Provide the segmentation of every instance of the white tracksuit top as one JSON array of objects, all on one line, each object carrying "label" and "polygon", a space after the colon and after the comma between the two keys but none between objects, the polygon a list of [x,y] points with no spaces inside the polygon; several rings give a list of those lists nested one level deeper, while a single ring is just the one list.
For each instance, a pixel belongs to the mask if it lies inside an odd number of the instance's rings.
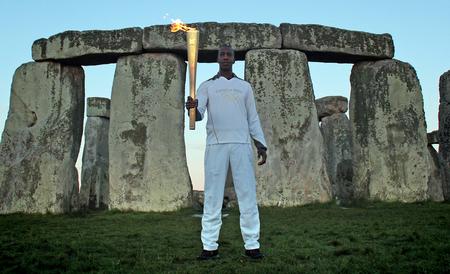
[{"label": "white tracksuit top", "polygon": [[256,108],[252,87],[248,82],[236,77],[234,77],[229,80],[222,76],[217,76],[202,83],[197,91],[198,109],[203,120],[205,111],[208,110],[208,118],[206,127],[207,131],[206,145],[228,143],[251,143],[252,139],[256,140],[267,147]]}]

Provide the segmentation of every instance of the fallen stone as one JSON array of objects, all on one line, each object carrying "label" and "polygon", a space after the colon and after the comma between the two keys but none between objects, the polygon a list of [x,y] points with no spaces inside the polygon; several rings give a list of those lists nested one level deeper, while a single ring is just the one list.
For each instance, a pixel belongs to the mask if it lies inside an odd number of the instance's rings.
[{"label": "fallen stone", "polygon": [[171,211],[192,205],[192,188],[186,160],[184,137],[184,94],[186,65],[183,60],[171,54],[144,54],[119,58],[117,63],[112,92],[109,142],[110,208],[122,210],[151,211]]},{"label": "fallen stone", "polygon": [[354,65],[350,78],[351,82],[350,119],[352,127],[353,151],[353,158],[355,193],[358,198],[391,201],[413,202],[427,200],[427,186],[429,174],[426,128],[423,106],[423,101],[420,84],[414,69],[411,65],[397,60],[384,60],[375,62],[362,62]]},{"label": "fallen stone", "polygon": [[82,67],[68,66],[51,62],[31,62],[22,65],[15,72],[12,85],[10,107],[0,146],[0,213],[22,212],[29,213],[65,213],[74,210],[78,199],[78,173],[75,167],[82,135],[84,107],[84,73]]},{"label": "fallen stone", "polygon": [[343,113],[347,112],[348,108],[348,100],[346,97],[340,96],[327,96],[315,100],[315,102],[318,114],[319,121],[321,121],[323,117],[330,116],[334,114]]},{"label": "fallen stone", "polygon": [[390,34],[375,34],[358,31],[354,31],[319,25],[302,25],[283,23],[280,26],[283,44],[282,48],[299,50],[303,52],[307,55],[309,61],[327,62],[348,63],[355,63],[361,61],[365,61],[383,59],[391,59],[394,55],[394,46],[392,38]]},{"label": "fallen stone", "polygon": [[270,49],[266,50],[253,50],[248,52],[246,56],[245,77],[253,86],[257,108],[268,147],[268,155],[267,162],[263,167],[256,166],[257,184],[257,196],[259,204],[263,206],[294,206],[318,202],[328,202],[331,198],[331,186],[328,178],[324,156],[324,146],[318,123],[317,112],[314,102],[314,98],[306,55],[298,51],[292,50],[283,50]]},{"label": "fallen stone", "polygon": [[[198,62],[216,62],[217,58],[217,51],[220,46],[227,44],[234,48],[236,60],[244,60],[246,52],[253,49],[270,48],[281,48],[281,34],[278,27],[268,24],[238,23],[227,23],[208,22],[204,23],[195,23],[188,25],[199,30],[199,43]],[[182,55],[186,61],[186,33],[181,31],[174,33],[170,32],[170,25],[156,25],[144,28],[143,45],[145,51],[158,52],[173,52]]]},{"label": "fallen stone", "polygon": [[325,158],[327,162],[327,170],[330,178],[332,189],[332,197],[337,200],[345,204],[350,202],[353,200],[354,188],[352,181],[352,153],[351,126],[348,117],[343,113],[337,113],[330,116],[324,117],[320,127],[324,141],[325,147]]},{"label": "fallen stone", "polygon": [[77,31],[67,31],[51,36],[47,39],[39,39],[34,42],[32,48],[32,57],[34,61],[54,60],[68,64],[83,65],[93,65],[115,63],[120,56],[134,54],[142,52],[142,28],[130,28],[115,30],[99,30]]}]

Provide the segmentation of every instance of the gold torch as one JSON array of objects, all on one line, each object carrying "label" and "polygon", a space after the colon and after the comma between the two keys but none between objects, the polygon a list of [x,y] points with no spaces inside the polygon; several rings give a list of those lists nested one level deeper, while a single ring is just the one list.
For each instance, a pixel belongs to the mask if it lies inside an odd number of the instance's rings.
[{"label": "gold torch", "polygon": [[[196,95],[196,72],[198,56],[198,52],[199,32],[197,29],[189,27],[184,24],[179,20],[175,20],[171,25],[171,32],[176,32],[180,30],[187,32],[187,50],[189,69],[189,81],[190,95],[195,101]],[[189,124],[189,130],[195,130],[196,108],[189,109],[189,115],[190,119]]]}]

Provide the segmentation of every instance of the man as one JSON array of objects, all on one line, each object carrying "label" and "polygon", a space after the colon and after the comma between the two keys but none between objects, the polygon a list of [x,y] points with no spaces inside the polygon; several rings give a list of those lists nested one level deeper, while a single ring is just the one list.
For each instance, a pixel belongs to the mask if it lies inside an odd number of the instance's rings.
[{"label": "man", "polygon": [[245,248],[245,255],[253,259],[260,259],[264,256],[260,253],[259,234],[260,229],[259,214],[256,199],[256,182],[253,165],[254,158],[251,143],[252,139],[256,146],[258,157],[262,159],[257,165],[264,165],[267,157],[266,153],[267,147],[256,109],[253,91],[249,83],[239,78],[233,73],[232,68],[235,61],[234,50],[228,46],[224,46],[219,49],[217,60],[219,67],[219,72],[214,77],[200,85],[196,101],[189,96],[186,103],[187,110],[197,107],[196,120],[202,120],[206,110],[208,111],[206,148],[205,155],[205,181],[201,239],[203,244],[203,250],[198,259],[203,260],[218,258],[218,242],[220,228],[222,223],[221,214],[224,192],[224,188],[228,169],[231,164],[234,185],[240,212],[240,226]]}]

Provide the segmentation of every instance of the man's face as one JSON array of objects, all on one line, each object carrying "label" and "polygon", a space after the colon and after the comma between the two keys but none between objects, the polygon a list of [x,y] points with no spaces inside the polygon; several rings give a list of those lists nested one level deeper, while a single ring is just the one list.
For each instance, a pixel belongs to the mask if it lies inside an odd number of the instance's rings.
[{"label": "man's face", "polygon": [[235,61],[234,52],[230,47],[224,47],[219,49],[217,61],[219,64],[220,70],[225,71],[230,71]]}]

